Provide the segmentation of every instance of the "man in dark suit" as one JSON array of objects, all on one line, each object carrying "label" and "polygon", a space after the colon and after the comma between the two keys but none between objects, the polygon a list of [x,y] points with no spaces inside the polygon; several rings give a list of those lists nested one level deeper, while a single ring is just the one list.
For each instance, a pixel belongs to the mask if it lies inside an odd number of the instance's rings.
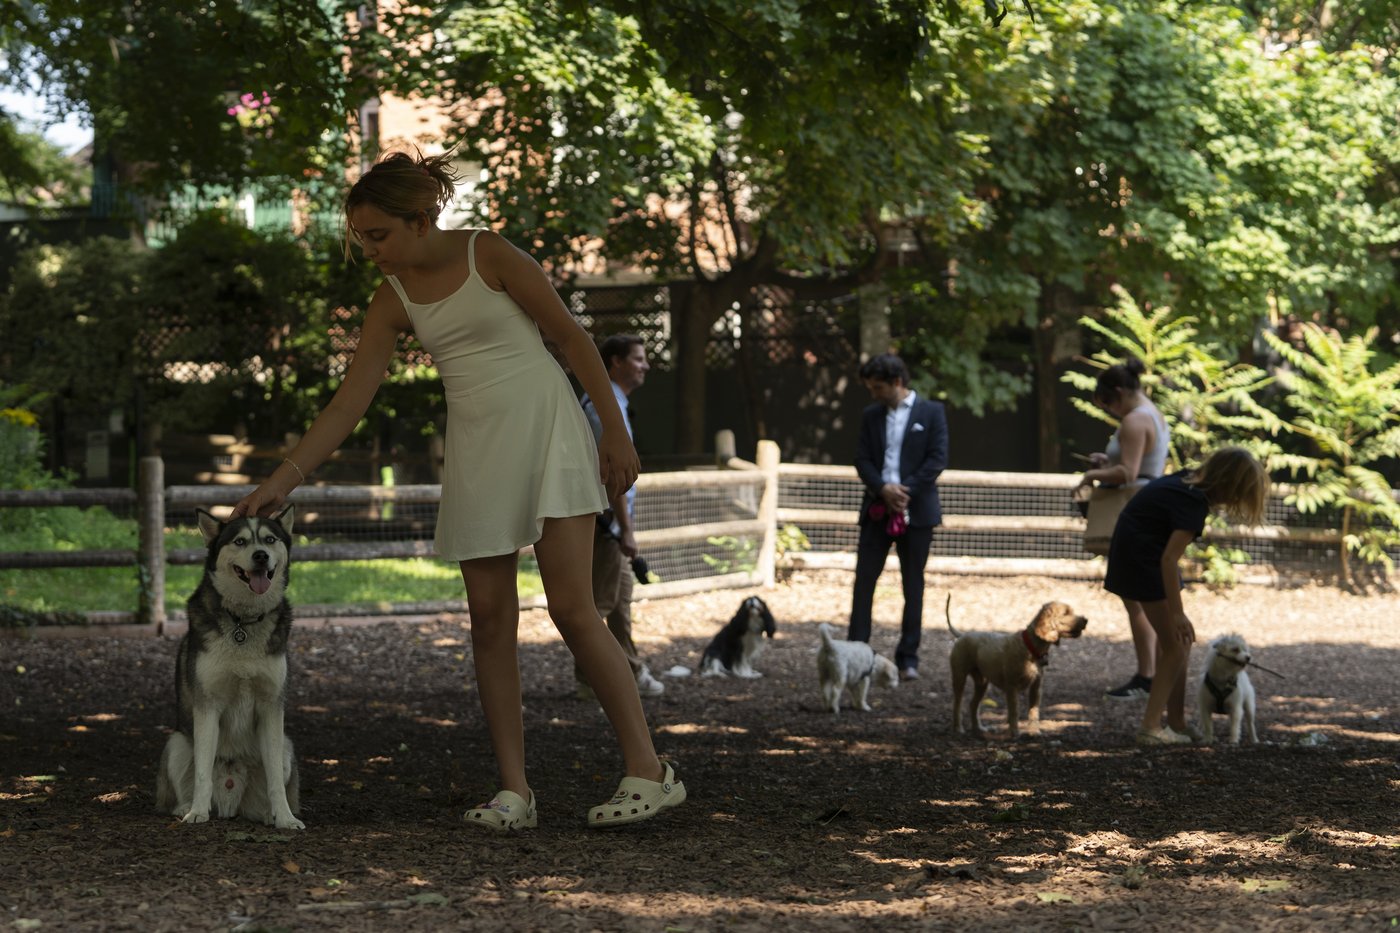
[{"label": "man in dark suit", "polygon": [[865,362],[858,373],[875,402],[863,412],[855,462],[856,470],[865,488],[859,519],[860,532],[848,640],[868,642],[871,634],[873,594],[893,543],[901,568],[904,602],[900,640],[894,658],[903,680],[918,678],[918,650],[921,638],[924,573],[934,528],[941,523],[941,509],[936,482],[947,463],[948,433],[943,404],[920,398],[909,386],[909,375],[903,360],[892,354],[881,354]]}]

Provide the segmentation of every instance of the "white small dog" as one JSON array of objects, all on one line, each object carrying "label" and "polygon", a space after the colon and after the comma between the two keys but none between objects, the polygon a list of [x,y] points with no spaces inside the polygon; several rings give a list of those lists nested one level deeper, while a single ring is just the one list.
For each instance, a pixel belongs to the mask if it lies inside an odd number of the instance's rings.
[{"label": "white small dog", "polygon": [[1246,670],[1251,661],[1250,648],[1241,636],[1232,634],[1214,639],[1207,645],[1207,656],[1198,693],[1197,706],[1200,731],[1206,743],[1214,740],[1212,714],[1229,714],[1230,744],[1239,744],[1243,724],[1247,729],[1249,743],[1258,743],[1255,720],[1256,706],[1256,694]]},{"label": "white small dog", "polygon": [[817,665],[824,707],[838,715],[843,694],[849,692],[854,707],[864,711],[872,710],[866,699],[872,680],[879,686],[893,688],[898,686],[898,672],[893,662],[877,654],[866,642],[837,640],[832,637],[830,626],[823,622],[819,627],[822,643],[817,655]]}]

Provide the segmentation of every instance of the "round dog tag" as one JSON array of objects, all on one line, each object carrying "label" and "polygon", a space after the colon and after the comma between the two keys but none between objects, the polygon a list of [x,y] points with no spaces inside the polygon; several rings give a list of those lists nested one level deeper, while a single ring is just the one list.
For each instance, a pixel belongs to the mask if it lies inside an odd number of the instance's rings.
[{"label": "round dog tag", "polygon": [[247,635],[240,625],[235,627],[233,634],[233,637],[236,643],[241,644],[246,641]]}]

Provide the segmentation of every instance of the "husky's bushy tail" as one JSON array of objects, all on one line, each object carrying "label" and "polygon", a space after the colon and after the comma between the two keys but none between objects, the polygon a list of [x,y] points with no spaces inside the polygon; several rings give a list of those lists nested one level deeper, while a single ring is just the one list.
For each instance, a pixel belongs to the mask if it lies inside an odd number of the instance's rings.
[{"label": "husky's bushy tail", "polygon": [[835,642],[830,625],[822,621],[818,627],[824,645],[829,646]]}]

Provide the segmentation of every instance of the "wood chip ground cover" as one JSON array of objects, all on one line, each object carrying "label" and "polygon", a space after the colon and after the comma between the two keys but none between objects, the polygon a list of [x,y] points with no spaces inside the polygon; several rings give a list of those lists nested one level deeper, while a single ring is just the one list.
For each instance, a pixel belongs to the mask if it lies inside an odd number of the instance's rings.
[{"label": "wood chip ground cover", "polygon": [[[15,930],[579,930],[655,931],[1096,929],[1377,930],[1400,922],[1399,728],[1400,596],[1350,596],[1329,588],[1190,590],[1186,605],[1202,638],[1238,630],[1282,679],[1256,673],[1263,746],[1141,750],[1132,744],[1139,704],[1104,702],[1101,692],[1130,674],[1132,651],[1120,605],[1095,584],[1035,578],[930,577],[920,680],[872,694],[874,712],[821,712],[815,679],[816,623],[845,624],[850,574],[802,574],[765,593],[780,628],[755,680],[668,678],[666,695],[645,702],[660,751],[675,760],[692,799],[672,815],[622,831],[590,832],[581,823],[587,807],[609,796],[620,768],[601,711],[574,697],[571,661],[542,611],[524,613],[520,636],[529,762],[542,817],[539,830],[514,838],[481,837],[459,822],[461,811],[493,792],[493,769],[475,695],[466,620],[446,617],[369,625],[307,624],[294,631],[292,692],[286,724],[301,759],[305,832],[290,834],[234,820],[187,827],[153,811],[154,769],[173,714],[173,639],[135,638],[0,638],[0,924]],[[942,600],[950,590],[959,629],[1018,630],[1044,601],[1061,598],[1091,619],[1083,638],[1055,651],[1048,673],[1042,736],[1009,742],[1001,703],[984,711],[988,741],[951,737]],[[696,665],[701,650],[746,593],[727,591],[637,604],[637,639],[654,672]],[[875,647],[888,654],[898,636],[898,576],[886,575],[877,598]]]}]

